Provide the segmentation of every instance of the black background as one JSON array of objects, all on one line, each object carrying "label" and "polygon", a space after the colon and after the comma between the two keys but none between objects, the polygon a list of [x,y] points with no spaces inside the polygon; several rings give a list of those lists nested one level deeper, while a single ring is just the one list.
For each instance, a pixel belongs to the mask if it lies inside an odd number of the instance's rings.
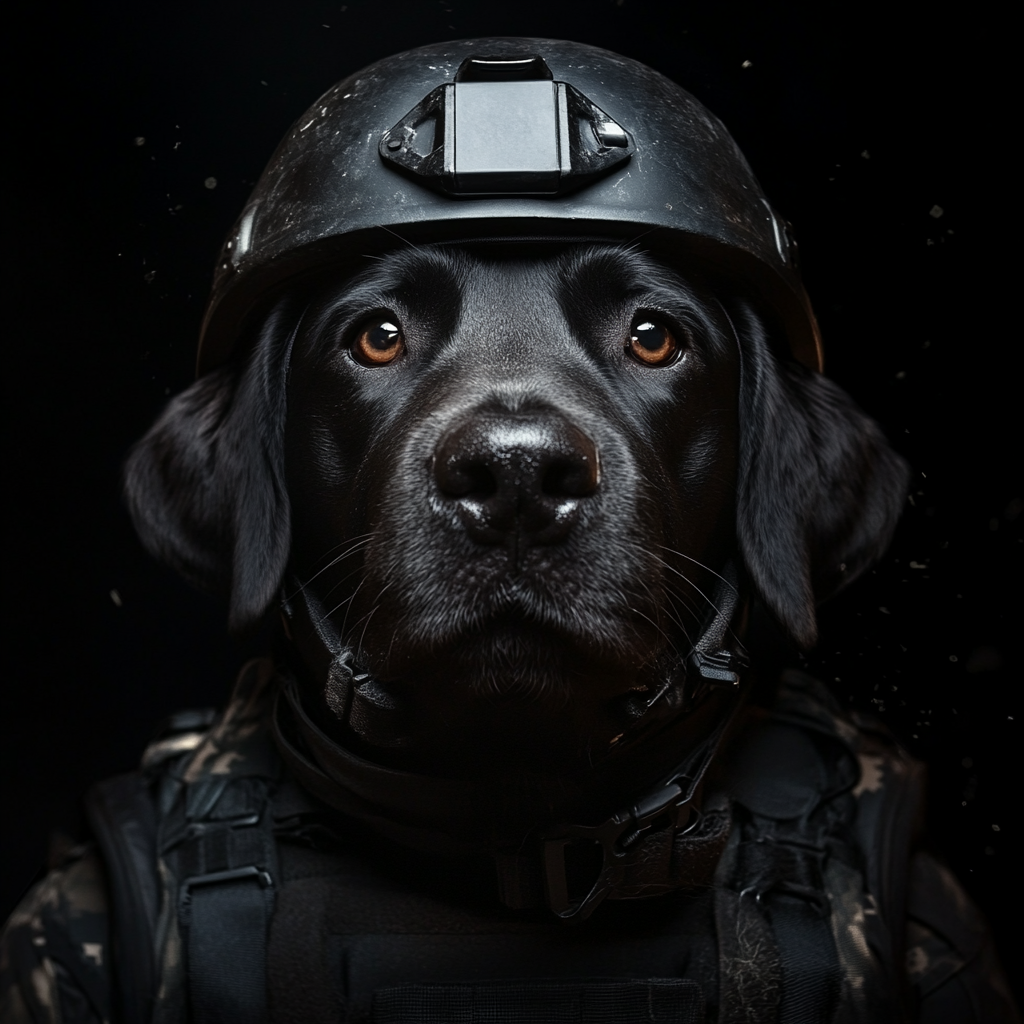
[{"label": "black background", "polygon": [[75,828],[77,803],[90,781],[131,768],[159,717],[177,707],[221,702],[244,650],[226,637],[221,606],[190,591],[141,553],[119,499],[119,471],[127,447],[192,375],[195,338],[216,250],[272,149],[291,122],[329,85],[374,59],[433,40],[491,34],[576,38],[638,58],[680,82],[727,122],[777,207],[795,224],[807,282],[825,337],[827,369],[880,423],[914,468],[913,495],[890,553],[878,569],[822,610],[822,642],[808,663],[856,708],[877,711],[931,771],[930,827],[933,839],[993,922],[1012,977],[1023,948],[1013,920],[1020,883],[1022,539],[1020,332],[1010,307],[1017,283],[1020,209],[1011,30],[979,5],[961,6],[955,18],[921,5],[793,5],[599,0],[583,3],[365,0],[207,3],[39,6],[9,35],[4,212],[8,227],[4,301],[5,651],[0,722],[2,855],[0,915],[6,914],[37,871],[52,827]]}]

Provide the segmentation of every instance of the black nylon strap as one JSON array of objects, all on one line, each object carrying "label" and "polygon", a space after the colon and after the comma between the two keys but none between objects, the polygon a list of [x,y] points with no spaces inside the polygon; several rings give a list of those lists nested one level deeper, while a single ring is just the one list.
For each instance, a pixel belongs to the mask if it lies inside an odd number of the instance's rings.
[{"label": "black nylon strap", "polygon": [[173,842],[167,854],[173,861],[175,876],[180,879],[178,912],[182,938],[192,1024],[264,1024],[268,1020],[267,975],[267,945],[275,893],[276,858],[268,780],[260,777],[226,777],[210,775],[190,784],[170,816],[168,834]]},{"label": "black nylon strap", "polygon": [[268,924],[273,907],[273,891],[266,879],[254,872],[246,876],[223,880],[197,879],[186,885],[188,906],[184,915],[188,922],[188,967],[191,1009],[194,1024],[264,1024],[268,1019],[266,987],[266,956]]},{"label": "black nylon strap", "polygon": [[115,962],[118,979],[119,1017],[126,1024],[146,1024],[150,1019],[157,980],[156,966],[153,953],[159,900],[158,880],[155,868],[157,828],[154,808],[144,780],[137,772],[115,777],[93,787],[85,800],[90,825],[101,849],[111,883],[115,945]]},{"label": "black nylon strap", "polygon": [[779,1020],[780,1024],[822,1024],[833,1019],[840,992],[840,965],[828,917],[822,916],[812,904],[795,897],[775,896],[769,900],[771,922],[780,955],[782,974],[782,987]]},{"label": "black nylon strap", "polygon": [[567,982],[551,981],[518,981],[448,984],[420,984],[381,989],[374,994],[371,1024],[521,1024],[524,1020],[534,1024],[645,1024],[651,1022],[678,1024],[698,1024],[704,1020],[703,996],[699,984],[689,979],[632,979],[628,980]]}]

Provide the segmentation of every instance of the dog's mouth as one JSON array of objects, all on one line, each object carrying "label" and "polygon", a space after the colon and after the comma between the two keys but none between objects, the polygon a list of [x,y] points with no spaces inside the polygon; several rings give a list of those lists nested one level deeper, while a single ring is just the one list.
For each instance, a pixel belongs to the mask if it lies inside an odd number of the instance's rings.
[{"label": "dog's mouth", "polygon": [[513,603],[430,645],[391,634],[386,647],[377,645],[384,637],[366,633],[353,652],[357,681],[343,717],[355,749],[372,759],[402,767],[464,774],[468,771],[569,771],[604,755],[631,725],[631,707],[657,692],[675,652],[658,649],[638,636],[632,645],[601,634],[567,630],[558,622],[525,614]]},{"label": "dog's mouth", "polygon": [[383,615],[359,634],[356,654],[369,673],[382,682],[416,680],[418,685],[435,684],[440,677],[458,687],[464,697],[553,702],[609,698],[646,685],[652,663],[674,646],[670,632],[658,622],[660,609],[642,607],[639,600],[624,608],[604,606],[583,609],[519,583],[490,592],[485,599],[436,609],[430,616]]}]

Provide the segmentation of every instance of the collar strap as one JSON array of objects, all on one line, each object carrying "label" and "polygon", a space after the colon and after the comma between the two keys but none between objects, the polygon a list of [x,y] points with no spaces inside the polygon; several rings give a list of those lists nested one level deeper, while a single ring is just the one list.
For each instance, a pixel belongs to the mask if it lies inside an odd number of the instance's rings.
[{"label": "collar strap", "polygon": [[[294,679],[284,677],[277,696],[271,730],[285,764],[309,793],[337,811],[368,823],[377,832],[405,846],[435,855],[468,856],[490,853],[495,857],[500,900],[514,910],[546,906],[563,921],[585,920],[604,899],[628,899],[707,884],[728,834],[728,811],[721,798],[702,799],[703,779],[740,703],[737,691],[720,690],[710,698],[717,725],[702,743],[630,806],[619,809],[599,825],[563,824],[524,837],[513,850],[492,841],[500,795],[487,783],[431,777],[392,769],[363,760],[327,737],[304,712]],[[580,886],[573,862],[599,852],[601,865],[587,864],[591,874]],[[552,780],[551,793],[558,790],[558,780]]]},{"label": "collar strap", "polygon": [[[728,808],[702,794],[704,777],[741,702],[740,676],[748,661],[733,628],[746,612],[733,564],[729,563],[712,595],[710,618],[691,652],[668,673],[662,687],[639,708],[636,722],[608,770],[617,771],[623,759],[649,757],[646,783],[637,783],[642,796],[596,825],[569,823],[510,836],[500,783],[437,778],[396,770],[362,759],[325,735],[304,710],[295,679],[285,678],[275,705],[272,731],[285,762],[308,792],[338,811],[366,822],[379,833],[406,846],[429,853],[460,856],[490,852],[496,860],[501,901],[515,910],[546,906],[562,920],[585,920],[604,899],[634,898],[710,882],[697,868],[712,870],[728,834]],[[351,688],[368,680],[309,590],[299,588],[283,608],[290,630],[316,678],[325,680],[329,704],[348,707]],[[536,807],[557,806],[566,781],[555,779],[537,786]],[[592,789],[599,793],[601,771],[594,771]],[[686,750],[685,758],[673,760],[672,751]]]}]

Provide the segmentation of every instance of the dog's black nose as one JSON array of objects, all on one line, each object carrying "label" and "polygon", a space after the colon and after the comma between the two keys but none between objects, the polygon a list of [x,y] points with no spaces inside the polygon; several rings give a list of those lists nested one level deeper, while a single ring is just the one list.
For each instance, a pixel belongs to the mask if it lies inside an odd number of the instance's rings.
[{"label": "dog's black nose", "polygon": [[435,478],[442,495],[453,501],[469,535],[481,543],[499,544],[514,536],[531,544],[551,544],[564,540],[578,517],[582,501],[596,493],[600,474],[597,446],[586,434],[557,415],[539,415],[479,417],[448,430],[437,446],[434,467]]}]

